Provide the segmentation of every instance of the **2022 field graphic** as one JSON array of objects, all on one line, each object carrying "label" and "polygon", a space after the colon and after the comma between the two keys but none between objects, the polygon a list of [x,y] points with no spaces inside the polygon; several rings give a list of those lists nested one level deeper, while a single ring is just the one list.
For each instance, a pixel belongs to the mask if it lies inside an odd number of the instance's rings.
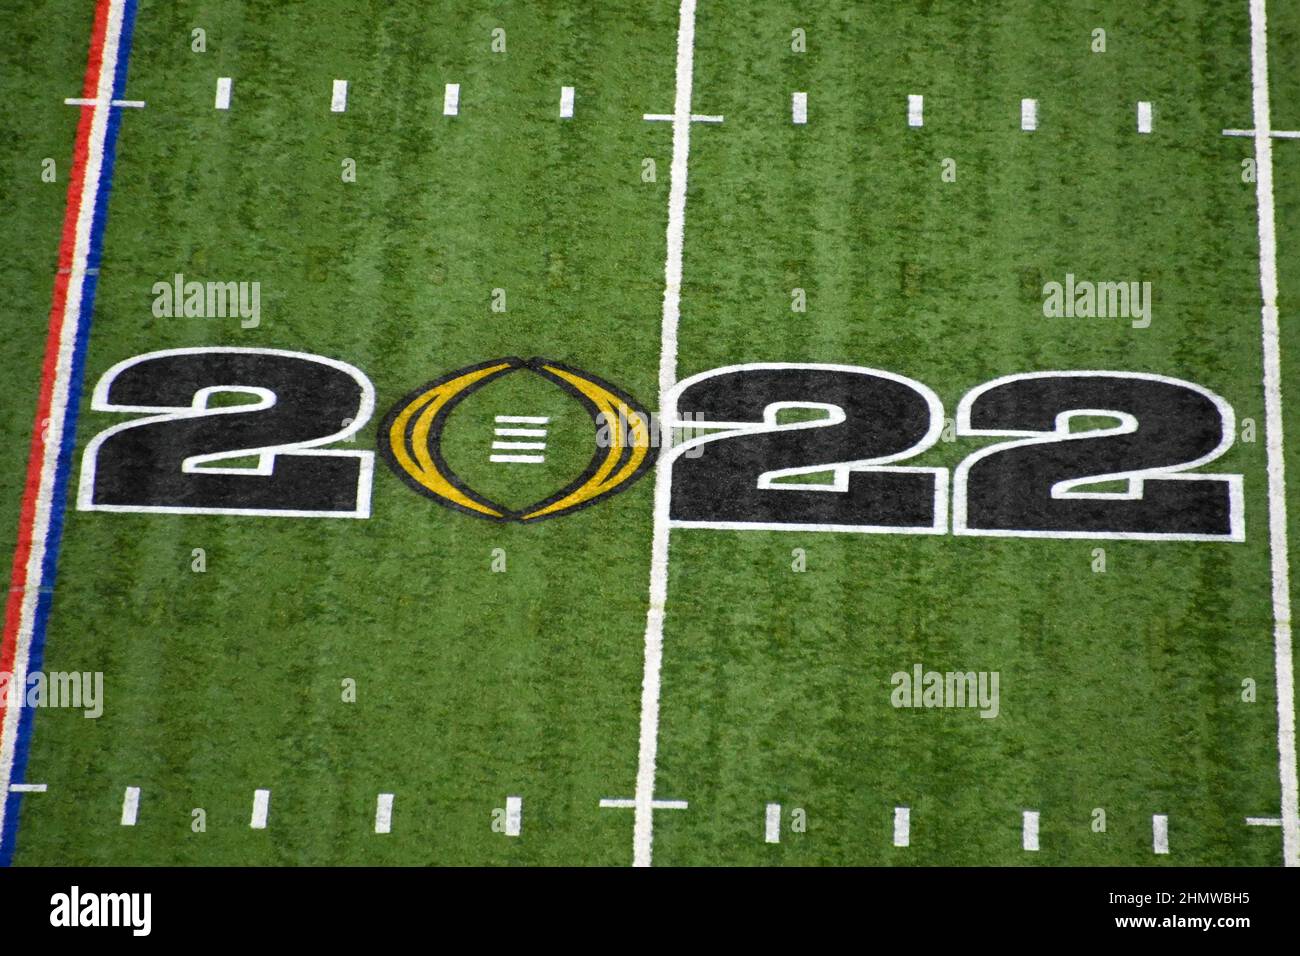
[{"label": "2022 field graphic", "polygon": [[[1244,539],[1242,475],[1195,472],[1221,456],[1234,441],[1235,415],[1224,399],[1198,384],[1154,374],[1110,371],[1045,371],[1004,376],[976,387],[960,399],[955,420],[957,438],[1009,438],[970,453],[950,474],[947,468],[904,464],[936,445],[943,427],[943,406],[929,386],[896,373],[851,365],[755,363],[713,369],[682,380],[665,396],[662,432],[707,431],[666,448],[661,465],[671,470],[671,520],[675,526],[723,528],[971,535],[1240,541]],[[214,347],[154,351],[116,364],[96,384],[91,407],[97,411],[145,415],[103,430],[90,441],[83,459],[77,506],[83,510],[274,516],[369,517],[374,452],[327,448],[354,436],[374,412],[374,388],[363,371],[335,359],[293,351]],[[560,363],[509,358],[461,369],[423,386],[396,403],[380,427],[380,452],[405,483],[451,509],[493,520],[532,521],[567,513],[623,491],[651,468],[657,445],[648,414],[631,396],[598,378]],[[525,370],[539,374],[584,403],[598,437],[604,424],[620,421],[609,447],[597,447],[587,470],[553,496],[513,512],[472,491],[449,469],[438,451],[442,424],[450,410],[495,376]],[[221,393],[252,397],[241,405],[212,405]],[[1072,431],[1075,420],[1101,418],[1109,423]],[[799,477],[830,473],[831,482],[799,482]],[[221,464],[254,457],[255,466]],[[800,420],[780,420],[794,409]]]}]

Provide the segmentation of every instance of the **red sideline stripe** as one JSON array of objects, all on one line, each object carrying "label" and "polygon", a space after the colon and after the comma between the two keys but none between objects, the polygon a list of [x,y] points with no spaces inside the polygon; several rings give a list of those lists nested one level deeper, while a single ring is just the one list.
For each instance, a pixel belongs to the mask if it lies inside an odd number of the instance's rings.
[{"label": "red sideline stripe", "polygon": [[[11,577],[11,589],[7,596],[3,636],[0,640],[0,673],[12,673],[17,651],[17,640],[24,594],[27,586],[39,586],[40,581],[28,582],[27,572],[34,536],[35,511],[46,448],[45,424],[48,420],[64,322],[64,314],[76,240],[76,226],[84,196],[85,174],[94,110],[79,107],[79,119],[59,250],[58,267],[49,319],[49,327],[29,456]],[[83,91],[85,98],[97,97],[110,1],[100,0],[96,6]],[[0,706],[0,727],[4,722],[7,708]]]},{"label": "red sideline stripe", "polygon": [[93,23],[87,67],[83,82],[83,98],[90,99],[96,98],[98,91],[98,83],[104,48],[104,42],[110,3],[105,0],[99,0],[96,7]]}]

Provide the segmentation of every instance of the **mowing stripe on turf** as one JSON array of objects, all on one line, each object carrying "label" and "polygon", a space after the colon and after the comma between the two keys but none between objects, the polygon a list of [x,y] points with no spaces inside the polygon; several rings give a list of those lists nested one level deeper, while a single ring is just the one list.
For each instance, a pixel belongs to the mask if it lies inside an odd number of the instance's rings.
[{"label": "mowing stripe on turf", "polygon": [[1266,0],[1250,0],[1252,85],[1260,280],[1266,426],[1269,528],[1277,701],[1279,769],[1284,866],[1300,866],[1300,811],[1297,801],[1297,773],[1295,731],[1295,707],[1283,439],[1277,273],[1271,125],[1269,96]]},{"label": "mowing stripe on turf", "polygon": [[[121,111],[113,102],[123,97],[137,0],[97,0],[82,97],[91,102],[80,109],[45,352],[2,637],[0,641],[0,671],[11,673],[12,686],[25,686],[28,672],[40,666],[58,559],[86,347],[93,307]],[[24,773],[30,741],[34,708],[0,708],[0,793],[8,793],[12,782]],[[12,861],[18,820],[19,796],[11,795],[0,802],[0,866]]]}]

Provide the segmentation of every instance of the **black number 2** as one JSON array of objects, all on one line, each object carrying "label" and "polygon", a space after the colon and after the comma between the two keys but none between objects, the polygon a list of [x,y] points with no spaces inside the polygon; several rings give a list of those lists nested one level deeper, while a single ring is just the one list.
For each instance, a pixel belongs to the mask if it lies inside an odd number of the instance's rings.
[{"label": "black number 2", "polygon": [[[947,529],[947,469],[892,465],[921,453],[935,443],[942,427],[942,408],[936,395],[923,384],[896,374],[868,368],[833,365],[749,364],[715,369],[681,381],[669,396],[668,422],[681,428],[720,430],[719,434],[689,439],[673,449],[670,514],[674,525],[712,528],[943,533]],[[792,410],[819,413],[817,419],[782,422],[779,416]],[[827,472],[833,479],[823,484],[785,480]]]},{"label": "black number 2", "polygon": [[[304,353],[268,349],[209,347],[158,351],[133,357],[110,368],[97,383],[91,404],[95,411],[148,415],[107,428],[92,439],[84,452],[78,495],[80,510],[281,516],[369,517],[373,460],[372,451],[327,450],[319,447],[350,438],[367,422],[374,408],[374,388],[363,373],[347,363]],[[212,404],[222,393],[245,399],[240,404]],[[247,467],[229,464],[232,459],[258,459]]]},{"label": "black number 2", "polygon": [[[1186,473],[1218,458],[1234,442],[1235,416],[1227,402],[1210,390],[1186,381],[1144,373],[1073,371],[1014,374],[981,385],[961,399],[956,418],[958,436],[1017,436],[1017,440],[989,446],[968,456],[954,471],[953,525],[955,534],[1038,537],[1222,540],[1244,540],[1242,475]],[[1072,418],[1106,418],[1110,424],[1085,430],[1071,429]],[[1122,490],[1096,490],[1099,483],[1122,483]]]}]

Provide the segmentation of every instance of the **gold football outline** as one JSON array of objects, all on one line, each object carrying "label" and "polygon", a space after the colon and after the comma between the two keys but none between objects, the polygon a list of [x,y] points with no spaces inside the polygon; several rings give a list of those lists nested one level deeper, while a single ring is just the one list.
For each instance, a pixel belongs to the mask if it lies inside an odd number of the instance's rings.
[{"label": "gold football outline", "polygon": [[[413,490],[451,509],[494,521],[530,523],[575,512],[628,488],[655,462],[657,451],[652,433],[650,415],[631,396],[604,380],[566,364],[540,358],[507,357],[461,368],[418,388],[399,400],[383,419],[379,429],[379,453],[393,471]],[[611,440],[607,448],[598,447],[583,473],[552,496],[514,511],[474,491],[448,466],[441,454],[441,434],[449,414],[460,402],[491,381],[516,371],[530,371],[551,381],[584,404],[599,435],[601,420],[618,425],[609,429]]]}]

